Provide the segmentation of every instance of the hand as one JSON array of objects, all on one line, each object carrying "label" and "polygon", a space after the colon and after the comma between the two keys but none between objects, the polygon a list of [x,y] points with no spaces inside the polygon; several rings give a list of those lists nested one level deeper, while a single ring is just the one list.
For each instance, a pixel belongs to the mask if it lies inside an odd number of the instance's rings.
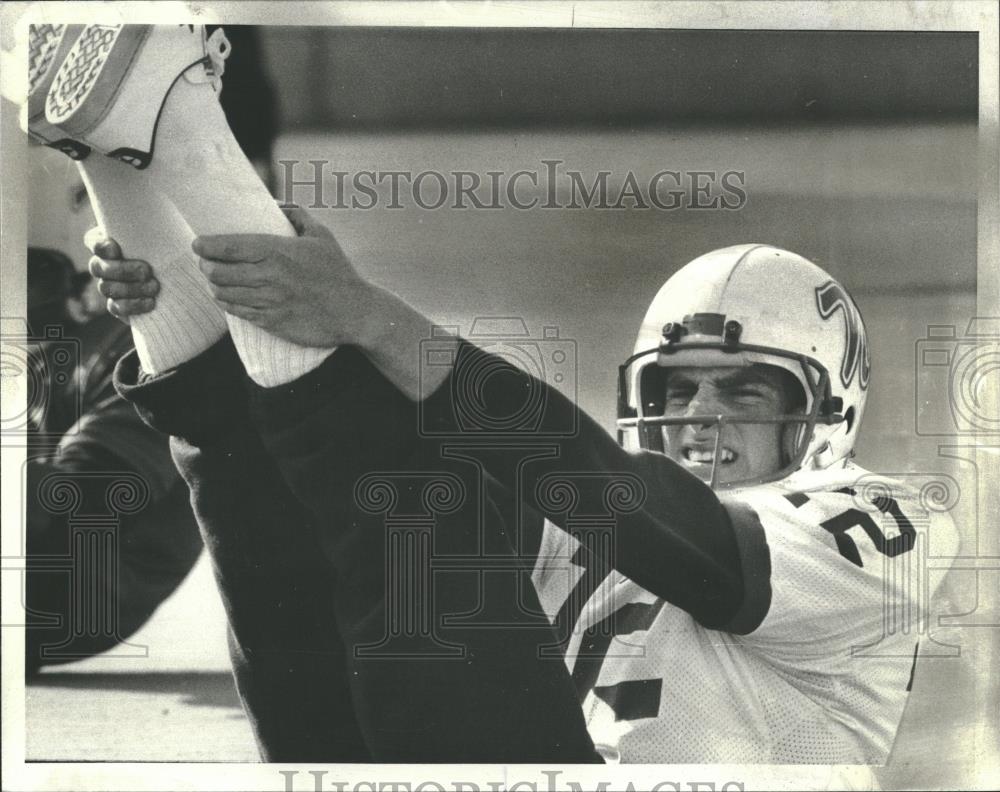
[{"label": "hand", "polygon": [[128,325],[131,317],[152,311],[156,304],[155,296],[159,293],[160,287],[149,264],[141,260],[125,259],[117,242],[105,236],[102,229],[98,227],[92,229],[86,234],[84,242],[93,254],[88,267],[92,276],[97,279],[98,290],[107,300],[106,306],[109,313]]},{"label": "hand", "polygon": [[283,338],[303,345],[325,347],[357,343],[370,313],[373,300],[373,287],[356,272],[331,232],[302,209],[295,207],[283,210],[297,232],[297,237],[249,234],[200,236],[194,240],[193,249],[202,258],[201,267],[209,282],[213,294],[227,313],[242,318]]}]

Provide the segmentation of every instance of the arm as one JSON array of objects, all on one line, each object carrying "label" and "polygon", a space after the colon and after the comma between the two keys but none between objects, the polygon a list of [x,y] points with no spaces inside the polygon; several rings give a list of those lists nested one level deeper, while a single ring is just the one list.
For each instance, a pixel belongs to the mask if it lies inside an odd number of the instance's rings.
[{"label": "arm", "polygon": [[[468,659],[385,655],[359,661],[353,652],[360,644],[377,645],[385,634],[386,618],[384,535],[372,520],[351,520],[351,494],[357,467],[384,461],[397,429],[412,427],[413,404],[391,387],[377,385],[380,376],[357,350],[341,349],[295,384],[267,391],[276,420],[298,421],[320,402],[332,409],[319,412],[306,458],[331,489],[347,476],[347,504],[338,501],[328,510],[304,509],[284,485],[270,445],[264,454],[256,432],[246,428],[234,350],[214,350],[169,374],[149,379],[140,374],[135,356],[125,357],[118,369],[119,387],[153,425],[174,435],[175,459],[192,487],[194,502],[212,554],[237,645],[234,659],[238,670],[248,667],[253,683],[240,686],[259,735],[279,746],[264,753],[269,758],[364,758],[345,752],[345,735],[321,724],[337,721],[326,688],[348,678],[364,742],[376,761],[591,760],[595,757],[572,686],[560,660],[539,665],[535,650],[548,624],[538,619],[511,634],[504,630],[456,628],[447,635],[452,644],[468,646]],[[439,601],[474,610],[479,592],[478,580],[464,575],[435,587]],[[255,702],[256,684],[280,688],[277,701]],[[311,524],[322,530],[322,552],[303,536]],[[510,671],[521,658],[529,686],[512,682]],[[318,722],[303,746],[303,725],[314,714]],[[525,723],[525,707],[534,704],[540,717]],[[333,654],[323,644],[340,641],[345,645]],[[554,691],[560,691],[556,706],[544,706]],[[303,697],[289,691],[298,678]],[[327,611],[336,613],[336,628],[326,618]],[[298,652],[299,666],[284,665]],[[510,739],[498,739],[507,723]],[[405,471],[413,461],[397,458]],[[488,728],[469,728],[477,720]]]},{"label": "arm", "polygon": [[[457,377],[444,365],[420,372],[419,340],[429,337],[430,321],[394,294],[370,284],[356,272],[328,230],[297,209],[289,217],[309,240],[258,236],[219,236],[197,238],[194,249],[206,258],[204,270],[226,310],[297,342],[318,345],[351,345],[361,350],[393,385],[411,400],[423,398],[424,420],[431,420],[443,433],[462,435],[453,420],[459,389],[451,387]],[[536,462],[524,469],[525,481],[514,480],[515,467],[501,454],[489,456],[487,472],[511,493],[520,486],[528,505],[558,524],[563,516],[537,500],[534,485],[548,473],[625,471],[637,475],[646,485],[646,503],[619,523],[615,561],[617,568],[650,591],[689,611],[707,627],[727,626],[744,597],[738,547],[729,513],[707,485],[660,454],[628,454],[589,417],[579,412],[578,433],[560,440],[558,458]],[[266,434],[286,449],[306,447],[321,413],[338,409],[320,398],[276,418]],[[527,375],[496,359],[497,375],[483,379],[480,402],[500,417],[509,414],[509,406],[522,403]],[[295,488],[303,502],[321,503],[335,496],[316,467],[303,459],[297,467]],[[535,383],[545,390],[548,420],[564,422],[577,408],[554,389]],[[484,354],[454,338],[458,365],[478,366]],[[409,443],[417,443],[412,430]]]},{"label": "arm", "polygon": [[[339,585],[335,603],[340,631],[353,657],[351,678],[359,717],[374,758],[381,761],[543,761],[590,762],[598,759],[586,730],[575,689],[559,656],[540,662],[538,647],[557,643],[525,576],[506,571],[489,579],[493,594],[498,586],[516,624],[482,625],[473,617],[481,605],[481,578],[475,569],[425,577],[426,568],[396,567],[407,562],[390,554],[386,518],[359,507],[354,488],[361,476],[372,471],[399,499],[399,512],[422,516],[420,493],[426,480],[437,478],[458,483],[467,497],[459,497],[456,511],[437,516],[429,535],[421,534],[410,547],[431,538],[435,552],[456,556],[474,554],[481,535],[495,554],[503,554],[509,523],[492,502],[476,500],[477,486],[460,464],[445,462],[417,440],[417,405],[391,384],[356,345],[341,345],[321,366],[288,385],[265,389],[249,383],[252,415],[264,444],[299,501],[307,506],[322,531]],[[301,246],[307,266],[326,267],[325,248],[314,235]],[[308,314],[304,307],[273,292],[277,311],[292,319]],[[241,287],[217,284],[217,296],[232,309]],[[267,264],[259,260],[247,273],[258,282],[254,296],[260,299]],[[239,274],[230,269],[213,270],[218,282],[230,281]],[[427,628],[413,633],[399,607]],[[526,608],[514,610],[519,585],[526,595]],[[413,580],[432,580],[429,586],[402,587]],[[240,247],[224,248],[219,254],[237,255]]]},{"label": "arm", "polygon": [[[132,355],[119,365],[119,386],[154,426],[174,436],[175,455],[192,491],[238,641],[234,658],[238,669],[263,652],[240,654],[240,645],[253,645],[253,628],[266,625],[274,604],[274,565],[292,543],[295,519],[318,523],[329,565],[314,576],[330,585],[330,593],[315,593],[310,602],[277,602],[291,628],[307,635],[339,632],[344,639],[354,704],[372,758],[385,761],[593,760],[595,755],[570,681],[559,658],[539,665],[536,654],[539,643],[553,642],[536,601],[530,609],[536,614],[516,631],[455,627],[446,636],[453,646],[466,646],[468,659],[378,656],[368,662],[355,660],[353,650],[361,644],[378,645],[386,629],[386,567],[383,526],[351,512],[354,482],[367,470],[411,470],[420,465],[412,459],[416,406],[386,381],[357,348],[343,347],[327,358],[322,366],[289,385],[266,390],[252,387],[257,422],[264,425],[268,454],[261,454],[256,433],[242,427],[242,393],[233,391],[235,355],[209,354],[161,377],[144,377]],[[480,587],[475,576],[459,575],[435,589],[446,613],[475,610]],[[233,555],[256,542],[247,524],[265,529],[272,518],[280,527],[278,537],[250,557],[269,559],[259,570],[245,569]],[[325,501],[306,500],[311,510],[302,518],[299,498],[272,492],[282,479],[275,468],[255,473],[246,466],[263,456],[277,459],[297,495],[322,491]],[[337,631],[320,622],[309,628],[290,617],[313,610],[318,602],[336,611]],[[287,563],[290,578],[309,582],[311,566],[328,563],[320,551]],[[302,731],[277,723],[264,707],[258,732],[266,725],[291,740]],[[503,536],[502,520],[491,510],[493,536]],[[305,445],[284,427],[305,428]],[[531,706],[537,711],[527,727],[524,714]],[[524,674],[510,674],[520,658]],[[243,484],[239,496],[233,496],[234,480]],[[488,728],[469,728],[485,718]],[[255,596],[265,601],[247,608]],[[328,673],[340,673],[328,662]],[[315,700],[323,701],[318,685]]]},{"label": "arm", "polygon": [[[768,548],[769,574],[747,599],[760,614],[755,629],[740,637],[742,643],[787,666],[829,671],[831,662],[848,669],[855,655],[901,655],[905,671],[909,673],[913,646],[921,633],[915,627],[941,581],[940,574],[924,580],[927,572],[921,560],[928,552],[946,560],[957,555],[957,532],[948,512],[929,510],[916,489],[900,482],[852,466],[823,472],[826,481],[814,479],[814,489],[782,495],[777,489],[744,492],[742,498],[753,511],[761,538]],[[901,641],[911,647],[900,652],[861,652],[860,648]]]}]

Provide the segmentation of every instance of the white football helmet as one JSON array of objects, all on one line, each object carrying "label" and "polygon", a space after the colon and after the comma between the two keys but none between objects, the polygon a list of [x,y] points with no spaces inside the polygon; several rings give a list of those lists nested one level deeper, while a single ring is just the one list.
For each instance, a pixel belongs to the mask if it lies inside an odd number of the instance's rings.
[{"label": "white football helmet", "polygon": [[[670,278],[656,295],[640,328],[633,354],[619,367],[617,432],[622,445],[664,452],[664,425],[681,423],[716,424],[718,442],[723,424],[742,422],[739,415],[664,417],[664,369],[675,366],[734,366],[764,364],[780,367],[793,374],[804,390],[804,412],[768,419],[746,418],[742,421],[784,423],[786,465],[772,475],[750,481],[728,482],[725,486],[743,486],[782,479],[799,470],[823,469],[850,458],[864,411],[870,375],[870,355],[864,323],[854,302],[841,285],[819,267],[795,253],[765,245],[747,244],[716,250],[693,260]],[[717,484],[718,461],[714,462],[711,482]]]}]

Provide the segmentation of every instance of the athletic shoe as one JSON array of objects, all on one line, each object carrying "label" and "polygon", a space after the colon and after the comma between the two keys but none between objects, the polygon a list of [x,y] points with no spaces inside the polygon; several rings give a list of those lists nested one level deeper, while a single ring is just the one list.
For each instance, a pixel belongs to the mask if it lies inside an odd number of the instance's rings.
[{"label": "athletic shoe", "polygon": [[204,25],[107,25],[93,24],[85,27],[60,65],[46,98],[45,111],[47,122],[78,143],[142,169],[152,160],[158,121],[166,98],[173,86],[182,76],[193,82],[211,82],[219,91],[223,62],[229,53],[229,46],[220,28],[206,41]]}]

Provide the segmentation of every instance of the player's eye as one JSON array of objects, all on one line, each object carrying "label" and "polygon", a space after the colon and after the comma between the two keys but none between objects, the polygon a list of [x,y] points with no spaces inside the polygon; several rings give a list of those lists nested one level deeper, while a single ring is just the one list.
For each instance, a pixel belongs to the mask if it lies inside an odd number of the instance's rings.
[{"label": "player's eye", "polygon": [[686,406],[691,400],[694,394],[694,390],[689,388],[668,388],[666,395],[666,402],[668,406]]},{"label": "player's eye", "polygon": [[730,400],[734,403],[743,407],[754,408],[770,406],[775,399],[774,395],[764,388],[757,386],[736,387],[727,394]]}]

